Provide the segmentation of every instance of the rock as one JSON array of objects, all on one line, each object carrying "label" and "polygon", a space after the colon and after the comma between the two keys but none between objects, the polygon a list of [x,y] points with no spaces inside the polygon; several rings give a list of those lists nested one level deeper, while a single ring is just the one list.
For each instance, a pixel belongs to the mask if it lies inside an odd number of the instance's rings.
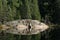
[{"label": "rock", "polygon": [[[45,23],[39,22],[38,20],[24,19],[22,20],[11,21],[6,23],[6,24],[4,24],[5,26],[3,26],[4,28],[3,29],[6,29],[8,27],[10,28],[8,30],[6,30],[6,33],[18,34],[18,35],[32,35],[32,34],[37,34],[41,32],[44,31],[50,27],[48,25],[44,24]],[[32,28],[29,28],[29,26]],[[6,27],[6,28],[5,28]]]}]

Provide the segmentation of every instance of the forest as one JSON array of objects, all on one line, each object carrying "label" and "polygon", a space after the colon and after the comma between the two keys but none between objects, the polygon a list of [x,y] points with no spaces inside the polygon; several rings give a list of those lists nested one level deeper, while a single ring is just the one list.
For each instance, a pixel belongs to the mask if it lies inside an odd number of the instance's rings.
[{"label": "forest", "polygon": [[1,33],[0,34],[0,40],[60,40],[60,10],[59,12],[60,8],[60,0],[0,0],[0,25],[5,23],[5,22],[21,19],[19,20],[24,19],[31,19],[38,20],[45,23],[45,24],[49,25],[50,28],[38,34],[34,35],[19,35],[9,34],[3,33],[5,34]]}]

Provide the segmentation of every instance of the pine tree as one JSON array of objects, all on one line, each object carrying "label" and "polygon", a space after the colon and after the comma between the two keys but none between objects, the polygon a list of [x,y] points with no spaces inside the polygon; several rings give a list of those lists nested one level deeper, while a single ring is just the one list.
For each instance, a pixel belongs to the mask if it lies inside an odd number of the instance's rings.
[{"label": "pine tree", "polygon": [[29,4],[29,0],[21,0],[20,3],[20,10],[21,18],[24,19],[31,19],[31,16]]},{"label": "pine tree", "polygon": [[6,22],[9,21],[13,20],[13,17],[11,12],[12,12],[10,7],[7,5],[8,1],[6,0],[2,0],[1,3],[1,7],[0,18],[0,19],[3,24],[6,20]]},{"label": "pine tree", "polygon": [[1,19],[2,15],[2,8],[3,10],[2,5],[2,0],[0,0],[0,25],[2,21],[2,17]]},{"label": "pine tree", "polygon": [[19,0],[12,0],[12,8],[11,8],[14,15],[15,13],[14,18],[15,19],[21,19],[20,12],[19,13],[20,10],[16,8],[19,8]]},{"label": "pine tree", "polygon": [[[8,9],[7,8],[7,1],[5,0],[1,0],[1,4],[0,9],[1,7],[0,12],[1,10],[0,15],[0,20],[3,24],[5,20],[6,22],[7,18],[8,17],[6,17]],[[5,5],[6,5],[6,6],[5,7]]]},{"label": "pine tree", "polygon": [[38,1],[36,0],[31,0],[31,4],[32,2],[31,6],[31,10],[32,14],[31,12],[32,15],[32,19],[38,20],[42,20],[40,18],[41,16],[39,12],[38,5]]}]

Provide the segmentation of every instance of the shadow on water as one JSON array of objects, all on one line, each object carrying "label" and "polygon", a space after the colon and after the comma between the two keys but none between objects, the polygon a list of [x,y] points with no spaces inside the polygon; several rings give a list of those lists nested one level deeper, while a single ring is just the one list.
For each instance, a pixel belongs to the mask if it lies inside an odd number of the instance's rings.
[{"label": "shadow on water", "polygon": [[60,40],[60,26],[54,26],[54,28],[46,30],[47,31],[42,32],[41,36],[41,40]]}]

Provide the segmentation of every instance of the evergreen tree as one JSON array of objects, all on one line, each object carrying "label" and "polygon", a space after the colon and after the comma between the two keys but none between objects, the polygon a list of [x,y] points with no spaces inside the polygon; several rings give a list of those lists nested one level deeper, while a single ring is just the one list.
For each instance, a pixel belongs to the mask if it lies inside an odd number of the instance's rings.
[{"label": "evergreen tree", "polygon": [[20,10],[21,18],[24,19],[31,19],[31,16],[29,4],[29,0],[21,0],[20,2],[19,0],[20,6]]},{"label": "evergreen tree", "polygon": [[0,22],[5,23],[3,22],[7,20],[7,17],[6,17],[8,9],[7,8],[7,1],[5,0],[1,0],[1,4],[0,9],[1,7],[0,12],[1,10],[0,15]]},{"label": "evergreen tree", "polygon": [[38,5],[38,1],[36,0],[31,0],[31,4],[32,2],[31,6],[31,10],[32,14],[31,12],[32,16],[32,19],[41,20],[40,17],[41,16],[39,12]]},{"label": "evergreen tree", "polygon": [[[21,19],[20,12],[19,13],[20,10],[16,8],[19,8],[19,0],[12,0],[12,9],[11,7],[14,17],[14,19]],[[15,14],[15,15],[14,16],[14,14]]]},{"label": "evergreen tree", "polygon": [[13,20],[13,17],[11,12],[12,12],[10,7],[7,5],[8,1],[6,0],[2,0],[1,3],[1,7],[0,18],[0,22],[5,23],[3,22],[7,21],[5,22]]}]

